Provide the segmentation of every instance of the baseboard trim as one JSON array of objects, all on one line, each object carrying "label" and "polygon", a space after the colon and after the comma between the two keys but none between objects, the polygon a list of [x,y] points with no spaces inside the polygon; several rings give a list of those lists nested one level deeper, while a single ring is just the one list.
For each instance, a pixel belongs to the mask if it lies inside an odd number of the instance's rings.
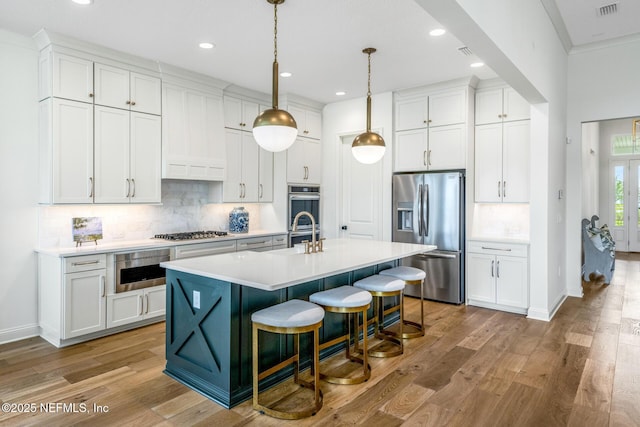
[{"label": "baseboard trim", "polygon": [[549,321],[553,318],[568,296],[569,295],[563,294],[558,297],[551,311],[543,309],[533,308],[529,308],[527,318],[536,320]]},{"label": "baseboard trim", "polygon": [[29,338],[40,335],[40,330],[37,324],[29,325],[14,328],[0,330],[0,344],[4,344]]}]

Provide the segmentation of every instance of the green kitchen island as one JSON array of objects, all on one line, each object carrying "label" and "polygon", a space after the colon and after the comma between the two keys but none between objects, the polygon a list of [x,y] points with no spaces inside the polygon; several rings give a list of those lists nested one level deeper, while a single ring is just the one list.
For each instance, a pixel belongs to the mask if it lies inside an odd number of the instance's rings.
[{"label": "green kitchen island", "polygon": [[[434,250],[436,246],[353,239],[329,239],[324,242],[324,252],[304,255],[297,247],[267,252],[247,251],[165,262],[160,265],[167,269],[166,340],[166,374],[227,408],[233,407],[252,396],[251,326],[251,314],[256,311],[292,299],[307,299],[310,294],[335,287],[352,284],[356,281],[397,265],[401,258]],[[292,355],[293,342],[290,336],[264,333],[259,351],[261,367],[274,365]],[[346,330],[346,317],[327,312],[320,338],[322,343],[344,334]],[[286,369],[265,379],[260,388],[270,386],[288,377],[292,371]],[[342,347],[336,346],[323,351],[321,358],[339,351]],[[308,343],[302,338],[301,348]],[[301,365],[309,364],[303,358]]]}]

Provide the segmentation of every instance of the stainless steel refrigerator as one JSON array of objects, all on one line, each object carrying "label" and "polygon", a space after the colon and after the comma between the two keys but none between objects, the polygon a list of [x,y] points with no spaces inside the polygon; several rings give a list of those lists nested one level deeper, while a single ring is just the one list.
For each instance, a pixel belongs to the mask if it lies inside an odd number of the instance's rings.
[{"label": "stainless steel refrigerator", "polygon": [[[426,277],[423,286],[424,296],[428,299],[458,304],[464,302],[464,287],[465,203],[465,178],[464,171],[427,173],[403,173],[393,175],[393,228],[392,241],[433,245],[438,246],[436,251],[427,252],[403,259],[400,264],[419,268],[425,271]],[[419,287],[409,286],[405,288],[405,295],[420,296]]]}]

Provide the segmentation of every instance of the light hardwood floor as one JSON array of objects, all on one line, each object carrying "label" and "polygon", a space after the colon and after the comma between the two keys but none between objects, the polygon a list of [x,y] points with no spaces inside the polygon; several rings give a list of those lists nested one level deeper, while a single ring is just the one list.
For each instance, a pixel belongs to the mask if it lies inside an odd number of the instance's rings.
[{"label": "light hardwood floor", "polygon": [[[473,307],[457,306],[428,302],[425,314],[428,329],[425,337],[406,341],[405,355],[388,359],[371,359],[372,377],[366,384],[340,387],[322,382],[324,406],[316,416],[303,420],[286,422],[258,414],[248,401],[228,411],[164,375],[164,323],[158,324],[58,350],[38,337],[0,346],[0,402],[9,404],[23,413],[0,412],[0,425],[92,425],[180,426],[203,425],[223,426],[336,425],[364,424],[369,427],[406,425],[451,426],[640,426],[640,255],[618,254],[613,282],[609,287],[595,281],[584,285],[585,298],[568,298],[551,322],[529,320],[522,316]],[[415,299],[407,298],[407,317],[416,315],[418,307]],[[339,356],[328,363],[339,364]]]}]

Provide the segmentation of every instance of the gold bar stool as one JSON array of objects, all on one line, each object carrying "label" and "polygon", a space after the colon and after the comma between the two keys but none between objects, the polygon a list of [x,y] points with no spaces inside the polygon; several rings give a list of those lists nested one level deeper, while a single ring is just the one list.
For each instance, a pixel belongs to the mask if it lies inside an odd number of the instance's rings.
[{"label": "gold bar stool", "polygon": [[395,307],[385,311],[384,306],[384,297],[398,296],[400,301],[399,305],[400,319],[399,324],[401,337],[403,330],[403,292],[405,285],[404,281],[389,276],[373,275],[354,282],[354,287],[366,290],[370,292],[373,298],[374,306],[374,316],[371,321],[374,325],[374,334],[376,338],[383,340],[383,343],[387,343],[391,344],[389,348],[377,349],[381,344],[373,348],[369,349],[369,355],[375,357],[391,357],[403,354],[403,339],[390,335],[384,333],[384,316],[390,312],[396,310]]},{"label": "gold bar stool", "polygon": [[[406,266],[399,266],[378,272],[382,275],[396,278],[404,281],[406,285],[411,285],[420,286],[420,304],[421,308],[420,323],[404,319],[404,326],[406,327],[400,335],[406,339],[424,336],[425,332],[424,321],[424,309],[423,284],[426,274],[424,271],[418,268]],[[393,332],[385,331],[385,333],[394,334]]]},{"label": "gold bar stool", "polygon": [[[341,313],[346,313],[348,318],[347,323],[348,327],[347,334],[326,342],[320,345],[320,350],[346,341],[346,358],[351,361],[363,365],[363,371],[361,375],[354,377],[346,377],[334,376],[327,373],[320,373],[320,378],[328,382],[336,384],[359,384],[368,380],[371,374],[371,368],[368,362],[366,324],[367,326],[367,314],[372,298],[371,293],[351,286],[343,286],[312,294],[309,298],[310,301],[321,306],[326,312]],[[359,347],[359,336],[360,332],[359,313],[362,313],[363,344],[361,353]],[[353,339],[353,354],[351,354],[351,339]],[[353,320],[353,331],[351,327],[351,316]],[[355,354],[361,354],[361,358]]]},{"label": "gold bar stool", "polygon": [[[319,385],[319,332],[324,316],[324,310],[318,305],[300,300],[294,299],[255,312],[251,315],[252,325],[253,403],[253,408],[270,416],[283,419],[299,419],[311,416],[321,409],[323,404],[323,397]],[[310,406],[297,410],[282,410],[276,409],[277,403],[269,407],[259,404],[259,381],[293,363],[294,367],[294,382],[314,392],[314,398]],[[294,353],[291,357],[264,371],[259,373],[258,363],[259,331],[261,330],[281,334],[295,334],[294,345]],[[302,381],[299,377],[299,337],[301,333],[313,332],[313,353],[311,371],[314,376],[313,382]]]}]

